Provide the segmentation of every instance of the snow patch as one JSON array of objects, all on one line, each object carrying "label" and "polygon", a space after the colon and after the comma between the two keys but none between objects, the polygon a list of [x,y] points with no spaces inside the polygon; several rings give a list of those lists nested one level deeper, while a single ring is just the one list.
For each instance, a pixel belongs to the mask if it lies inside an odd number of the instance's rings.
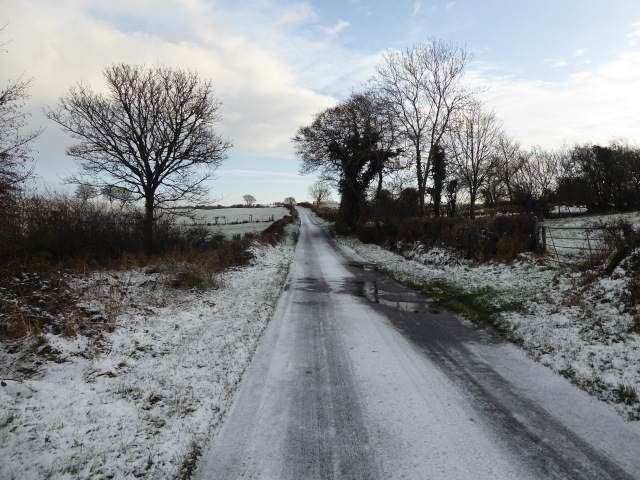
[{"label": "snow patch", "polygon": [[[122,273],[77,279],[76,288],[94,282],[105,288],[118,288],[131,301],[116,314],[114,331],[98,344],[86,337],[65,338],[53,335],[47,336],[48,344],[59,352],[60,363],[48,363],[42,366],[38,376],[25,383],[35,391],[13,381],[0,392],[0,478],[25,480],[53,478],[63,480],[81,478],[156,479],[177,478],[188,466],[225,416],[244,371],[273,312],[296,248],[290,234],[287,242],[274,247],[259,245],[253,247],[254,260],[250,266],[229,270],[218,278],[221,288],[203,293],[169,290],[151,290],[149,273],[136,269]],[[87,298],[86,306],[105,314],[109,307]]]}]

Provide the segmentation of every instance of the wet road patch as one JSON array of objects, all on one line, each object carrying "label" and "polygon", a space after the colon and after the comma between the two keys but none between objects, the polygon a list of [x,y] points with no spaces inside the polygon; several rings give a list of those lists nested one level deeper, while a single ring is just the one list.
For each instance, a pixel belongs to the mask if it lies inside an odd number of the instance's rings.
[{"label": "wet road patch", "polygon": [[442,307],[430,300],[423,297],[417,293],[411,292],[394,292],[387,290],[377,282],[363,282],[363,292],[365,297],[372,302],[394,308],[403,311],[418,313],[425,313],[438,314],[443,313]]}]

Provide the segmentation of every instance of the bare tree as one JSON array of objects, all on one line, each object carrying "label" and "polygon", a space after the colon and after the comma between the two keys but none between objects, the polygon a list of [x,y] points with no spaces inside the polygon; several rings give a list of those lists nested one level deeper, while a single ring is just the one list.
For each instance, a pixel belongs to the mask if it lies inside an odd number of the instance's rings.
[{"label": "bare tree", "polygon": [[317,208],[321,206],[321,204],[330,200],[331,193],[331,189],[329,183],[325,181],[317,181],[310,185],[308,192],[313,202]]},{"label": "bare tree", "polygon": [[80,175],[69,179],[70,183],[87,184],[100,188],[110,184],[123,187],[134,195],[134,199],[143,199],[145,210],[143,241],[147,251],[153,250],[153,234],[155,221],[166,207],[179,201],[197,204],[204,202],[207,191],[203,183],[212,177],[215,170],[227,156],[231,143],[215,133],[213,127],[220,119],[219,111],[221,104],[214,96],[211,82],[200,80],[196,73],[159,66],[149,67],[134,65],[118,64],[105,69],[106,93],[97,93],[83,83],[73,87],[61,98],[56,109],[44,109],[47,117],[60,125],[80,142],[67,148],[66,153],[75,158],[81,169]]},{"label": "bare tree", "polygon": [[[26,101],[29,97],[28,90],[32,83],[32,79],[25,79],[21,76],[16,80],[9,80],[6,86],[0,87],[0,253],[12,252],[20,242],[22,227],[20,216],[19,195],[24,187],[25,182],[32,176],[33,169],[32,142],[41,134],[42,129],[28,129],[28,119],[29,115],[24,109]],[[4,47],[8,42],[0,43],[0,53],[7,53]],[[5,27],[1,27],[1,34]]]},{"label": "bare tree", "polygon": [[547,214],[551,207],[551,203],[556,194],[562,162],[568,153],[563,150],[547,150],[538,146],[533,148],[524,155],[521,165],[513,180],[515,201],[527,212],[533,213],[541,216]]},{"label": "bare tree", "polygon": [[378,75],[372,79],[372,85],[383,95],[388,98],[403,128],[405,138],[411,144],[413,152],[412,157],[417,179],[421,210],[424,215],[424,199],[431,167],[432,150],[442,143],[442,138],[448,128],[453,113],[466,105],[475,93],[461,83],[465,68],[472,58],[465,48],[433,38],[425,44],[412,47],[400,52],[392,50],[386,52],[376,70]]},{"label": "bare tree", "polygon": [[[0,195],[10,194],[18,189],[21,184],[31,176],[32,172],[31,162],[33,161],[31,143],[42,133],[43,129],[26,130],[29,114],[24,111],[25,102],[29,97],[28,90],[32,83],[33,79],[24,79],[20,76],[17,80],[11,81],[0,92]],[[0,32],[4,31],[5,27],[0,28]]]},{"label": "bare tree", "polygon": [[98,190],[90,185],[85,184],[81,184],[76,187],[74,194],[75,197],[82,202],[86,202],[89,200],[98,196]]},{"label": "bare tree", "polygon": [[113,185],[107,185],[101,189],[100,193],[108,200],[111,205],[115,200],[119,201],[122,206],[132,201],[132,195],[130,191],[124,188]]},{"label": "bare tree", "polygon": [[504,196],[508,198],[509,202],[514,203],[514,181],[523,165],[525,158],[519,143],[514,138],[509,136],[504,132],[499,138],[496,150],[496,169],[495,173],[490,180],[495,183],[493,196],[496,203],[499,197]]},{"label": "bare tree", "polygon": [[244,200],[247,206],[251,206],[255,204],[256,203],[256,199],[253,195],[247,194],[243,196],[243,200]]},{"label": "bare tree", "polygon": [[487,111],[481,103],[475,102],[458,114],[455,121],[455,126],[451,129],[449,143],[452,164],[458,178],[469,193],[470,207],[469,215],[471,219],[475,217],[475,204],[479,193],[490,177],[495,174],[497,150],[502,132],[502,125],[497,119],[493,111]]},{"label": "bare tree", "polygon": [[291,207],[295,206],[297,202],[296,201],[294,197],[286,197],[283,202],[285,206],[291,206]]}]

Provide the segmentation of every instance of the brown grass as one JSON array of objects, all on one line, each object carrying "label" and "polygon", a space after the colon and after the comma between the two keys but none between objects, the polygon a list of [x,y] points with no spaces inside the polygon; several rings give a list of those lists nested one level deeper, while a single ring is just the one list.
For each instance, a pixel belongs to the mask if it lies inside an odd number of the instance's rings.
[{"label": "brown grass", "polygon": [[[150,276],[144,289],[149,297],[142,302],[161,307],[165,300],[164,289],[205,290],[218,287],[217,275],[232,267],[247,265],[253,258],[249,248],[254,241],[273,244],[285,237],[284,228],[295,219],[291,216],[273,223],[263,235],[230,240],[215,237],[205,243],[175,245],[171,250],[159,255],[148,255],[140,251],[126,251],[117,256],[109,255],[97,257],[82,252],[78,255],[55,259],[39,256],[15,255],[0,268],[0,341],[17,342],[40,335],[46,332],[66,336],[82,335],[99,338],[102,332],[113,330],[118,315],[131,306],[127,293],[129,285],[126,272],[133,269],[142,269]],[[70,286],[74,278],[92,275],[99,274],[94,281],[86,283],[83,291]],[[101,301],[99,310],[81,306],[87,298]]]}]

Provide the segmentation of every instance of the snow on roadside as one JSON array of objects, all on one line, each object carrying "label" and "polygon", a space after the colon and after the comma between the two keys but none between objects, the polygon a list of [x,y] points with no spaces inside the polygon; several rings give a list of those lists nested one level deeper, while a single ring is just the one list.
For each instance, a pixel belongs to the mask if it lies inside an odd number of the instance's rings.
[{"label": "snow on roadside", "polygon": [[[228,271],[216,278],[221,288],[203,293],[172,291],[173,298],[150,301],[148,273],[132,270],[126,274],[127,294],[136,304],[126,306],[116,319],[117,326],[99,346],[85,337],[65,338],[49,335],[48,342],[62,363],[44,363],[37,377],[26,382],[35,392],[18,383],[11,382],[0,390],[0,478],[21,480],[54,478],[61,480],[82,478],[153,479],[184,478],[200,449],[223,419],[244,371],[271,316],[285,280],[295,247],[292,234],[288,241],[276,246],[254,246],[255,259],[250,266]],[[88,299],[87,303],[98,310],[95,300]]]},{"label": "snow on roadside", "polygon": [[[412,284],[440,284],[451,285],[464,292],[484,294],[499,311],[497,324],[508,333],[509,338],[524,348],[529,355],[601,399],[613,403],[620,413],[629,418],[640,419],[640,403],[627,395],[640,394],[640,335],[628,332],[638,311],[630,311],[615,301],[628,280],[621,269],[610,278],[603,278],[578,292],[580,280],[571,274],[559,274],[558,270],[540,264],[532,257],[522,256],[520,260],[511,264],[493,263],[475,266],[461,262],[445,250],[434,249],[426,253],[418,246],[407,250],[404,257],[374,245],[362,243],[353,239],[340,239],[363,257],[394,276],[399,281]],[[570,295],[577,293],[578,299],[571,301]]]}]

